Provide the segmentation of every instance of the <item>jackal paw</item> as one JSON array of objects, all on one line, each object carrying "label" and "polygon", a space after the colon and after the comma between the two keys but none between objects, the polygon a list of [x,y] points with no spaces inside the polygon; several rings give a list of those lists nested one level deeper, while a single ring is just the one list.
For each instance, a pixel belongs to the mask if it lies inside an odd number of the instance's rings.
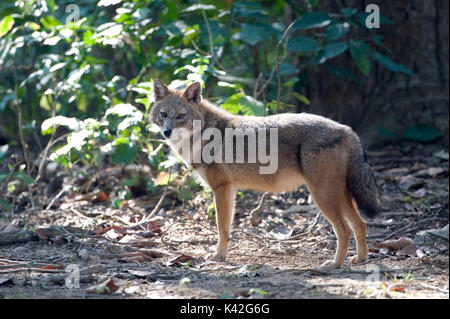
[{"label": "jackal paw", "polygon": [[350,262],[351,264],[355,264],[360,263],[366,260],[367,260],[368,256],[367,255],[365,256],[358,255],[354,256],[350,258]]},{"label": "jackal paw", "polygon": [[327,272],[336,269],[340,268],[340,266],[336,264],[337,263],[333,260],[326,260],[321,266],[317,267],[316,268],[317,271],[322,272]]},{"label": "jackal paw", "polygon": [[206,258],[212,261],[217,261],[221,262],[226,261],[226,255],[218,253],[214,253],[216,254],[212,254]]}]

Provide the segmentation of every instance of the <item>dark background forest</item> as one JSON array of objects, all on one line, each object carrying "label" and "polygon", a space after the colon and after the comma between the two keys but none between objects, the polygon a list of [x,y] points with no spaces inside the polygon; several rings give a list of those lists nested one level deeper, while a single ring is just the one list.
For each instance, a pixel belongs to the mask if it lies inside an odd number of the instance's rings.
[{"label": "dark background forest", "polygon": [[[119,240],[126,234],[112,227],[118,222],[128,226],[158,214],[165,219],[154,229],[147,228],[156,238],[172,227],[170,216],[192,211],[193,217],[214,225],[214,208],[211,191],[202,188],[194,173],[169,151],[157,128],[149,123],[148,116],[153,103],[153,79],[158,78],[171,87],[180,89],[195,81],[202,82],[204,98],[235,114],[263,116],[287,112],[306,112],[322,115],[350,126],[360,135],[382,190],[386,210],[412,214],[411,226],[427,211],[434,228],[440,228],[444,217],[448,218],[449,69],[448,62],[449,1],[441,0],[398,0],[392,1],[344,0],[330,1],[310,0],[214,1],[128,0],[1,0],[0,8],[0,221],[13,226],[32,237],[48,240],[49,236],[27,231],[56,223],[57,218],[66,218],[58,224],[81,226],[65,219],[71,214],[91,221],[90,228],[101,232],[116,231]],[[262,214],[274,217],[284,208],[283,203],[310,204],[307,193],[299,191],[290,197],[270,197],[271,208]],[[259,195],[249,192],[238,192],[238,200],[246,209],[242,217],[258,203]],[[368,28],[371,12],[365,9],[372,4],[378,5],[380,15],[379,28]],[[277,222],[259,225],[272,229]],[[96,216],[96,205],[100,205],[101,217]],[[315,227],[319,218],[308,220]]]}]

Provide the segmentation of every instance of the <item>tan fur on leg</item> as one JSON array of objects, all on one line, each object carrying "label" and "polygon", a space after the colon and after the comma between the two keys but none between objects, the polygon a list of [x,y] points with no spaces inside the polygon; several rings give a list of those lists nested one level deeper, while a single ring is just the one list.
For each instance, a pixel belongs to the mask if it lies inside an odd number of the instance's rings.
[{"label": "tan fur on leg", "polygon": [[234,203],[235,190],[232,185],[228,184],[220,186],[214,190],[214,197],[216,212],[216,220],[219,233],[219,239],[215,255],[211,259],[218,261],[222,261],[226,260],[227,251],[230,238],[231,234],[231,225],[233,217]]}]

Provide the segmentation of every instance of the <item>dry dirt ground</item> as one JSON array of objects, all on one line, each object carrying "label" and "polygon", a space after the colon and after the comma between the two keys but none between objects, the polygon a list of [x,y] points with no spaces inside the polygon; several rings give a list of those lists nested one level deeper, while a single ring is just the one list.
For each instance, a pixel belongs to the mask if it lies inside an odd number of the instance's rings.
[{"label": "dry dirt ground", "polygon": [[[180,202],[174,194],[168,193],[149,222],[133,225],[153,209],[159,197],[145,196],[124,202],[119,210],[111,208],[111,196],[99,186],[91,185],[86,194],[76,196],[68,191],[51,196],[48,201],[55,199],[51,208],[33,212],[29,204],[13,214],[0,211],[0,298],[427,298],[449,298],[448,211],[448,154],[437,147],[405,146],[401,148],[386,148],[379,152],[369,152],[369,159],[381,188],[384,213],[368,223],[368,241],[370,249],[370,259],[360,265],[349,265],[347,260],[344,268],[326,273],[318,272],[315,268],[334,255],[336,243],[331,226],[318,212],[304,188],[292,193],[269,195],[261,206],[259,224],[252,225],[249,216],[251,210],[258,206],[262,194],[254,192],[241,192],[236,199],[236,211],[230,248],[227,262],[209,262],[206,257],[214,251],[217,238],[216,228],[211,217],[210,193],[197,191],[191,200]],[[355,242],[352,238],[348,256],[355,253]],[[17,205],[24,199],[18,196]]]}]

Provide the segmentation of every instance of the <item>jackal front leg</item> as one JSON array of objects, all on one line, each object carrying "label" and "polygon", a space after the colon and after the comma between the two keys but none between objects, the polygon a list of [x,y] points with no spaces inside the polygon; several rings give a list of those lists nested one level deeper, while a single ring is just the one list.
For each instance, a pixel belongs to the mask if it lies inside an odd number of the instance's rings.
[{"label": "jackal front leg", "polygon": [[220,186],[213,190],[216,213],[216,221],[218,229],[219,237],[216,253],[212,256],[212,260],[219,261],[225,261],[227,253],[229,242],[231,238],[231,225],[233,217],[235,190],[231,184],[226,184]]}]

